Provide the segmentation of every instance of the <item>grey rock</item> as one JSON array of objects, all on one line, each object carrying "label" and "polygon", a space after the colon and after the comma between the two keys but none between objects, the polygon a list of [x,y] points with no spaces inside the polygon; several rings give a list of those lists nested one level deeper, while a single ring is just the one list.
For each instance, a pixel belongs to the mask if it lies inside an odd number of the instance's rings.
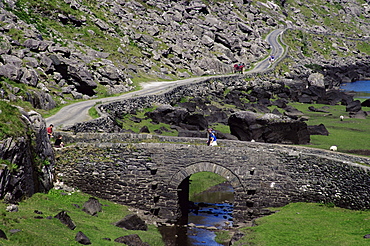
[{"label": "grey rock", "polygon": [[148,229],[146,224],[145,223],[139,216],[135,214],[131,214],[126,216],[121,220],[115,223],[114,225],[118,227],[127,229],[128,230],[141,230],[145,231]]},{"label": "grey rock", "polygon": [[9,64],[14,66],[18,68],[21,67],[22,64],[22,60],[19,58],[15,56],[11,55],[3,54],[2,56],[1,54],[1,59],[3,60],[5,65]]},{"label": "grey rock", "polygon": [[90,197],[88,201],[84,203],[82,211],[83,211],[93,216],[96,216],[98,212],[101,212],[102,210],[102,206],[98,200],[99,199],[93,198],[95,197]]},{"label": "grey rock", "polygon": [[154,111],[145,113],[145,115],[152,119],[155,122],[159,123],[159,122],[168,124],[172,124],[177,125],[185,119],[189,114],[186,110],[178,107],[173,107],[169,105],[162,105],[164,106],[160,106],[155,110]]},{"label": "grey rock", "polygon": [[310,135],[323,135],[328,136],[329,134],[328,130],[326,128],[323,124],[318,124],[320,125],[312,125],[308,126],[308,130]]},{"label": "grey rock", "polygon": [[[52,171],[54,167],[54,153],[46,133],[45,122],[41,115],[34,111],[27,112],[20,108],[19,109],[22,115],[22,119],[29,133],[29,135],[16,138],[8,138],[0,140],[0,158],[9,161],[19,167],[11,172],[5,168],[0,173],[1,186],[0,187],[0,198],[5,200],[9,203],[13,203],[18,202],[22,199],[30,196],[37,192],[46,192],[52,188],[54,176]],[[35,156],[39,156],[41,161],[45,163],[43,167],[35,170],[33,161]]]},{"label": "grey rock", "polygon": [[353,101],[346,106],[346,112],[357,112],[361,110],[361,102],[358,100],[354,101]]},{"label": "grey rock", "polygon": [[310,142],[310,138],[306,123],[299,121],[292,120],[288,118],[274,114],[259,114],[246,111],[242,111],[231,115],[228,122],[231,134],[235,135],[240,140],[245,141],[249,141],[253,140],[261,142],[274,143],[283,143],[306,144]]},{"label": "grey rock", "polygon": [[0,229],[0,238],[7,240],[8,239],[4,231]]},{"label": "grey rock", "polygon": [[35,87],[36,87],[38,82],[39,76],[39,74],[32,68],[29,69],[25,68],[21,68],[22,73],[22,77],[20,78],[20,82],[24,84],[29,85]]},{"label": "grey rock", "polygon": [[61,223],[65,224],[69,229],[74,230],[76,227],[75,223],[72,220],[68,214],[64,211],[63,211],[59,213],[55,216],[53,217],[59,219]]},{"label": "grey rock", "polygon": [[90,239],[82,232],[80,231],[76,234],[75,239],[75,240],[81,244],[86,245],[92,244],[91,243]]},{"label": "grey rock", "polygon": [[40,45],[40,41],[39,40],[31,39],[27,39],[23,44],[23,45],[31,50],[36,51],[37,51]]},{"label": "grey rock", "polygon": [[129,246],[149,246],[149,244],[144,242],[142,242],[141,238],[136,234],[130,234],[132,235],[123,236],[115,239],[114,241],[120,243],[122,243]]}]

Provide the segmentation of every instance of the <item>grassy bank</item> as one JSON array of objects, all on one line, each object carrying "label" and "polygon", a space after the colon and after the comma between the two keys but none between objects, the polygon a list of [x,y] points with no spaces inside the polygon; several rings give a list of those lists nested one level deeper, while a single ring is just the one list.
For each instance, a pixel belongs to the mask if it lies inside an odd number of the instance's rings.
[{"label": "grassy bank", "polygon": [[189,200],[192,200],[192,197],[204,191],[213,186],[217,185],[226,181],[226,179],[217,174],[209,172],[201,172],[191,175],[190,179],[189,196]]},{"label": "grassy bank", "polygon": [[[323,124],[329,132],[329,136],[317,135],[311,135],[311,143],[306,146],[311,147],[329,150],[330,146],[334,145],[338,146],[338,151],[342,152],[365,155],[370,156],[370,128],[368,127],[370,123],[370,118],[363,119],[349,118],[348,113],[346,110],[346,106],[340,105],[308,104],[293,103],[292,106],[303,112],[306,117],[308,117],[307,125],[316,125]],[[313,112],[308,109],[310,106],[327,111],[327,113],[323,112]],[[362,107],[362,110],[366,111],[370,111],[370,107]],[[340,114],[345,117],[342,122],[340,119]]]},{"label": "grassy bank", "polygon": [[[57,190],[52,190],[47,194],[36,194],[19,204],[19,212],[5,212],[7,205],[0,202],[0,208],[2,212],[0,218],[1,222],[0,227],[6,234],[8,240],[0,239],[0,245],[23,246],[51,246],[80,245],[75,239],[76,234],[81,230],[91,241],[92,245],[97,245],[101,246],[108,245],[121,245],[123,244],[114,242],[114,239],[123,236],[133,234],[138,234],[143,242],[147,242],[152,246],[164,245],[160,234],[154,225],[148,225],[148,231],[135,231],[125,230],[112,224],[133,213],[128,210],[128,207],[104,200],[98,199],[102,206],[102,212],[99,212],[97,216],[92,216],[82,211],[83,205],[90,196],[86,194],[78,192],[67,194]],[[75,229],[71,230],[54,217],[61,211],[66,211],[76,225]],[[13,234],[10,230],[21,230]],[[42,214],[35,213],[36,210],[42,212]],[[110,237],[111,241],[104,239]]]},{"label": "grassy bank", "polygon": [[[154,225],[148,225],[149,231],[132,231],[121,229],[112,224],[132,213],[128,207],[101,199],[98,201],[103,205],[102,210],[97,216],[92,216],[82,211],[83,205],[90,196],[81,192],[69,193],[57,190],[52,190],[47,194],[37,194],[19,204],[19,212],[5,212],[7,204],[0,202],[0,209],[2,210],[0,228],[6,233],[8,240],[0,239],[0,245],[47,246],[81,245],[74,239],[78,231],[82,231],[91,241],[93,245],[122,245],[113,241],[119,237],[131,234],[138,234],[143,241],[155,246],[164,245],[160,234]],[[309,203],[294,203],[283,207],[270,209],[277,212],[272,215],[260,218],[255,221],[256,226],[239,229],[245,236],[233,245],[276,246],[297,246],[324,246],[329,245],[350,246],[354,245],[358,246],[369,245],[370,240],[362,237],[370,232],[370,211],[356,211],[339,208],[329,205]],[[201,172],[191,176],[192,184],[192,194],[196,194],[213,185],[223,182],[223,178],[215,174],[207,172]],[[57,219],[52,217],[65,210],[77,226],[75,230],[70,230]],[[222,237],[230,237],[230,233],[224,232]],[[13,234],[12,230],[20,230]],[[103,238],[111,238],[110,242]],[[41,211],[42,214],[35,213]]]},{"label": "grassy bank", "polygon": [[354,211],[320,204],[306,203],[294,203],[278,209],[276,213],[256,220],[256,226],[242,229],[245,236],[238,242],[232,245],[239,246],[243,245],[264,246],[322,246],[330,246],[334,245],[339,246],[361,246],[370,245],[370,239],[364,238],[364,235],[370,234],[370,211]]}]

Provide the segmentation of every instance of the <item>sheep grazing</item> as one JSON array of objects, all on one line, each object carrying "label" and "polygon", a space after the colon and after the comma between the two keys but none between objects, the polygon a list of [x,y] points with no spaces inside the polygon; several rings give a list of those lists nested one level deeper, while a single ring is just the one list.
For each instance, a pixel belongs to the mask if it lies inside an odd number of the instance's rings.
[{"label": "sheep grazing", "polygon": [[340,121],[343,121],[344,117],[342,114],[340,117]]},{"label": "sheep grazing", "polygon": [[330,149],[332,151],[337,151],[337,146],[333,145],[335,146],[331,146]]}]

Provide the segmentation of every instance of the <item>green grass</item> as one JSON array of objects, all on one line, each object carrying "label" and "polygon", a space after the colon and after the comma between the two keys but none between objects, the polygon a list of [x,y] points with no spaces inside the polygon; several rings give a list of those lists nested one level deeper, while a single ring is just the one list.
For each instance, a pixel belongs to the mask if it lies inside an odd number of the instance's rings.
[{"label": "green grass", "polygon": [[226,179],[217,174],[210,172],[199,172],[192,175],[191,175],[190,179],[189,200],[192,200],[192,197],[204,191],[213,186],[217,185],[226,181]]},{"label": "green grass", "polygon": [[219,123],[212,125],[211,127],[214,129],[223,133],[230,133],[230,127],[227,125]]},{"label": "green grass", "polygon": [[357,42],[357,49],[358,49],[362,52],[367,54],[368,56],[370,53],[370,46],[369,42],[362,41],[358,41],[360,42]]},{"label": "green grass", "polygon": [[6,137],[21,136],[25,136],[27,131],[26,125],[22,122],[21,118],[21,114],[18,108],[15,107],[11,105],[4,101],[0,101],[0,139],[5,139]]},{"label": "green grass", "polygon": [[[346,107],[342,105],[305,104],[297,103],[292,103],[291,105],[304,113],[309,119],[306,123],[309,125],[316,125],[323,124],[329,132],[329,136],[315,135],[311,135],[311,143],[305,146],[329,150],[328,149],[333,145],[338,146],[338,151],[351,153],[356,150],[370,150],[370,128],[368,127],[370,123],[370,119],[357,119],[348,117],[348,112],[346,112]],[[312,112],[308,110],[308,106],[313,106],[316,108],[323,108],[330,113]],[[370,108],[363,107],[362,110],[366,111],[370,111]],[[340,115],[347,117],[342,121],[340,121]]]},{"label": "green grass", "polygon": [[[98,201],[103,204],[102,211],[96,216],[92,216],[82,211],[83,204],[87,201],[90,196],[84,193],[76,192],[69,195],[62,195],[62,191],[52,190],[47,194],[37,193],[30,198],[20,203],[18,212],[5,212],[6,204],[1,203],[0,206],[2,212],[0,216],[0,227],[6,234],[9,240],[0,239],[0,245],[29,246],[50,246],[81,245],[75,241],[76,232],[81,231],[91,240],[92,245],[119,245],[112,240],[119,237],[131,234],[138,234],[143,241],[147,242],[151,245],[163,245],[160,233],[154,225],[148,225],[148,231],[133,231],[127,230],[117,227],[112,224],[118,221],[131,213],[126,206],[121,205],[101,199]],[[66,211],[77,226],[73,231],[69,229],[56,218],[46,219],[49,216],[53,217],[62,211]],[[39,214],[34,213],[35,208],[43,213],[41,216],[45,219],[35,219]],[[13,234],[8,231],[12,229],[18,229],[22,231]],[[109,238],[113,241],[106,241],[102,238]],[[73,205],[78,204],[80,209]]]},{"label": "green grass", "polygon": [[92,107],[88,110],[88,114],[94,119],[99,118],[99,116],[98,112],[95,107]]},{"label": "green grass", "polygon": [[231,239],[233,235],[231,231],[226,231],[227,230],[223,231],[216,231],[215,234],[216,234],[215,241],[218,243],[223,244],[221,243],[226,243],[230,242]]},{"label": "green grass", "polygon": [[[170,125],[162,123],[153,123],[151,119],[145,116],[145,113],[148,112],[152,111],[156,108],[154,107],[152,108],[147,108],[143,110],[139,111],[134,115],[132,114],[128,114],[124,115],[122,119],[117,120],[118,124],[123,128],[121,129],[132,131],[136,133],[139,133],[141,128],[145,126],[149,129],[150,133],[155,133],[156,130],[159,130],[163,133],[160,135],[171,136],[176,136],[178,135],[177,131],[170,129]],[[141,121],[139,122],[134,122],[131,117],[135,117],[141,119]]]},{"label": "green grass", "polygon": [[242,229],[245,235],[243,239],[232,245],[239,246],[243,245],[266,246],[324,246],[330,246],[334,245],[339,246],[364,246],[370,244],[369,239],[364,239],[363,236],[370,233],[370,211],[355,211],[313,203],[293,203],[277,209],[278,210],[275,214],[257,219],[256,222],[257,226]]}]

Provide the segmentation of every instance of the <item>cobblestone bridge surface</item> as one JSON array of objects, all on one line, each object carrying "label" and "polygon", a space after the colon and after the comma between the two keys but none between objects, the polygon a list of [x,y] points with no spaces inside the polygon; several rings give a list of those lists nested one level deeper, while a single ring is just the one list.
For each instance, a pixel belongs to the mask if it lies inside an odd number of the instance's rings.
[{"label": "cobblestone bridge surface", "polygon": [[180,214],[178,193],[181,182],[194,173],[205,171],[216,173],[226,178],[233,185],[235,199],[233,216],[236,222],[248,220],[268,213],[267,207],[280,207],[292,202],[319,202],[332,203],[341,207],[355,209],[370,209],[370,165],[370,159],[322,150],[293,146],[220,140],[218,147],[205,146],[205,139],[167,137],[144,134],[111,134],[105,133],[97,134],[74,134],[63,133],[64,142],[76,144],[57,151],[56,172],[58,177],[67,184],[92,195],[148,211],[163,218],[174,221]]}]

